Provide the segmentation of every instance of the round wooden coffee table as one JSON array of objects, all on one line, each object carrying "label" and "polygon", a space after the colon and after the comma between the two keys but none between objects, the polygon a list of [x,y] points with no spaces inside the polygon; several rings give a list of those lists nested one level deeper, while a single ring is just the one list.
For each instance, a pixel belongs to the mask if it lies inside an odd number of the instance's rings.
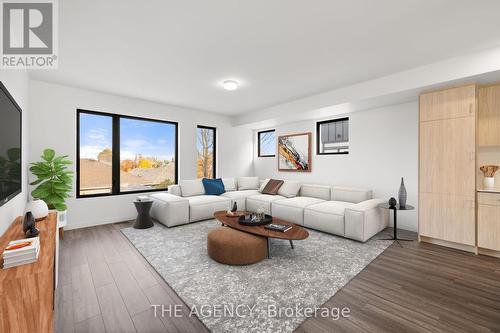
[{"label": "round wooden coffee table", "polygon": [[268,258],[270,258],[270,245],[269,238],[289,240],[292,249],[294,249],[293,241],[306,239],[309,235],[308,231],[304,228],[296,224],[274,217],[273,218],[271,223],[289,225],[293,228],[285,232],[282,232],[266,229],[264,225],[258,226],[250,226],[239,224],[239,216],[230,217],[226,215],[226,211],[218,211],[214,213],[214,217],[223,224],[238,230],[256,235],[265,237],[267,240],[268,254]]}]

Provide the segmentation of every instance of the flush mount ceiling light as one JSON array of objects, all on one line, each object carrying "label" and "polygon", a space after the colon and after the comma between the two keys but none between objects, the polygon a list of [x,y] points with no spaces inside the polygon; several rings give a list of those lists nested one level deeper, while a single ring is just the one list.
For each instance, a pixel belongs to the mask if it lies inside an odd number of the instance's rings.
[{"label": "flush mount ceiling light", "polygon": [[233,91],[238,89],[239,85],[239,83],[237,81],[233,80],[227,80],[223,81],[223,88],[228,91]]}]

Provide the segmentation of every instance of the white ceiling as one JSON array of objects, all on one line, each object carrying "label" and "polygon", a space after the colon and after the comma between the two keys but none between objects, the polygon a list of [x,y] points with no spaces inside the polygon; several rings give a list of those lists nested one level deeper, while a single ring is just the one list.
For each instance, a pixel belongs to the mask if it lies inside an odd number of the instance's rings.
[{"label": "white ceiling", "polygon": [[[256,110],[418,66],[500,45],[500,1],[496,0],[376,0],[251,0],[193,0],[173,1],[159,0],[139,1],[59,0],[59,70],[31,71],[31,78],[231,115]],[[222,90],[219,83],[228,77],[242,82],[241,89],[232,93]]]}]

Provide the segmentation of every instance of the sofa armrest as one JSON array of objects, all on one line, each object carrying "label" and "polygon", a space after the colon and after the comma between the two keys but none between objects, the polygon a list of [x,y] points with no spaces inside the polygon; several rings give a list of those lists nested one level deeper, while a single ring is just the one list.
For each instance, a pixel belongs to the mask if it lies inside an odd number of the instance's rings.
[{"label": "sofa armrest", "polygon": [[161,223],[169,227],[189,223],[189,200],[186,199],[179,196],[168,193],[156,193],[149,196],[153,202],[151,210],[151,216]]},{"label": "sofa armrest", "polygon": [[168,186],[168,193],[173,195],[181,197],[182,195],[181,189],[180,185],[176,184],[177,185],[172,185]]},{"label": "sofa armrest", "polygon": [[377,206],[385,201],[381,199],[371,199],[349,206],[345,211],[345,237],[365,242],[379,232],[386,228],[389,224],[389,211]]}]

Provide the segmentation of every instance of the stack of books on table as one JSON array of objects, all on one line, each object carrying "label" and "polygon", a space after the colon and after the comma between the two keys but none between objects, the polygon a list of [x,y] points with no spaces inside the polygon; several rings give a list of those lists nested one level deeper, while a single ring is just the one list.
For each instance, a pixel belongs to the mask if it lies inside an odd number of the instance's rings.
[{"label": "stack of books on table", "polygon": [[4,260],[3,267],[5,269],[25,264],[33,263],[33,262],[37,261],[40,249],[40,244],[39,237],[35,237],[33,238],[29,238],[11,241],[5,249],[2,256]]}]

